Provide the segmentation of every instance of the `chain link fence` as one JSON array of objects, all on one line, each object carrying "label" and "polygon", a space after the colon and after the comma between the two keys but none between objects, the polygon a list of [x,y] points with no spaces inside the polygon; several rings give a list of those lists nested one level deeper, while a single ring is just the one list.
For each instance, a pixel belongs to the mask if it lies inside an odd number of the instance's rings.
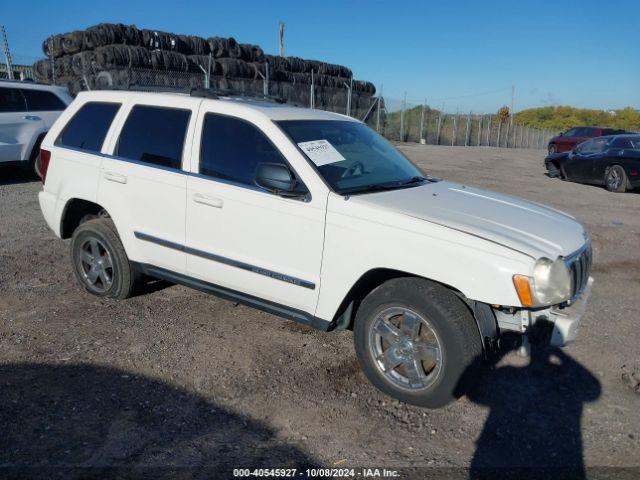
[{"label": "chain link fence", "polygon": [[[81,56],[73,56],[77,61],[50,58],[31,65],[13,65],[14,79],[36,80],[68,87],[73,94],[83,90],[123,88],[138,88],[148,90],[166,90],[200,88],[210,88],[239,95],[262,96],[285,99],[290,104],[301,107],[321,109],[347,115],[366,122],[377,131],[392,141],[455,146],[485,146],[503,148],[525,148],[544,149],[554,132],[516,124],[513,116],[501,117],[496,114],[462,113],[450,113],[424,105],[354,90],[353,81],[344,81],[342,85],[328,85],[316,80],[322,76],[312,78],[311,84],[281,81],[274,79],[268,65],[255,65],[254,78],[236,77],[232,71],[220,75],[204,55],[199,62],[183,65],[180,69],[156,68],[152,69],[103,65],[83,64]],[[6,64],[0,64],[0,78],[8,78]]]},{"label": "chain link fence", "polygon": [[533,128],[515,123],[513,115],[501,117],[497,114],[449,113],[434,109],[425,104],[411,104],[403,100],[385,98],[385,121],[380,132],[387,138],[394,141],[419,143],[435,145],[464,146],[484,146],[504,148],[520,148],[543,149],[555,133],[549,130]]},{"label": "chain link fence", "polygon": [[13,55],[11,61],[11,69],[7,68],[7,63],[0,61],[0,79],[28,80],[35,81],[36,79],[36,75],[32,65],[38,60],[38,57],[22,55]]}]

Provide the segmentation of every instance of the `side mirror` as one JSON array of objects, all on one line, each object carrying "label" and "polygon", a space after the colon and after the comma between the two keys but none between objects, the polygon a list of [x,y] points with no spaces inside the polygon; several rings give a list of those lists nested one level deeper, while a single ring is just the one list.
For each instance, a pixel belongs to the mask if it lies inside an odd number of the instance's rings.
[{"label": "side mirror", "polygon": [[254,180],[256,185],[274,194],[287,197],[297,197],[306,195],[307,191],[305,190],[296,189],[297,182],[292,172],[286,165],[277,163],[259,163],[256,169]]},{"label": "side mirror", "polygon": [[564,132],[559,132],[557,136],[561,137],[564,136]]}]

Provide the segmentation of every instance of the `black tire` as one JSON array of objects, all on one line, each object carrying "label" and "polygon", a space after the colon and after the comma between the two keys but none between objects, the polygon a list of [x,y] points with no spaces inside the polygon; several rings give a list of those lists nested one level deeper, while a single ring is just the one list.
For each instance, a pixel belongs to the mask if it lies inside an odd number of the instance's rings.
[{"label": "black tire", "polygon": [[[130,297],[134,290],[138,274],[130,263],[113,222],[110,218],[98,218],[83,222],[74,232],[71,241],[70,249],[73,271],[80,286],[88,292],[96,296],[123,299]],[[83,253],[89,253],[91,249],[90,245],[92,241],[99,245],[100,254],[92,256],[96,259],[101,258],[111,260],[94,266],[102,270],[103,275],[99,278],[110,278],[111,282],[100,280],[96,283],[91,282],[88,272],[94,268],[88,268],[87,262],[83,263]]]},{"label": "black tire", "polygon": [[[371,292],[363,301],[357,312],[354,328],[354,341],[356,353],[362,369],[372,384],[386,394],[403,402],[423,407],[434,408],[442,407],[463,395],[472,385],[476,370],[481,364],[483,349],[477,324],[466,305],[453,292],[434,282],[414,277],[408,277],[389,280]],[[418,328],[421,336],[424,329],[424,319],[429,325],[426,329],[435,336],[439,349],[440,368],[436,370],[438,362],[434,361],[435,365],[429,374],[422,360],[409,365],[419,365],[427,379],[435,374],[430,382],[404,387],[391,377],[402,377],[401,370],[406,367],[402,364],[385,372],[379,362],[393,347],[403,342],[391,344],[376,360],[375,351],[385,340],[375,339],[381,319],[388,312],[398,308],[406,309],[420,317],[422,322]],[[409,352],[417,351],[416,342],[409,347]],[[405,348],[401,354],[410,357]],[[403,313],[401,322],[405,322]],[[402,325],[397,331],[403,331]]]},{"label": "black tire", "polygon": [[617,193],[622,193],[626,192],[628,183],[628,179],[625,170],[619,165],[614,165],[607,168],[605,172],[605,186],[609,191]]},{"label": "black tire", "polygon": [[43,133],[36,141],[32,149],[29,160],[26,166],[27,171],[30,175],[33,174],[40,178],[41,178],[40,146],[45,135]]},{"label": "black tire", "polygon": [[553,178],[561,177],[561,174],[560,170],[557,165],[553,162],[549,162],[547,165],[548,177]]},{"label": "black tire", "polygon": [[548,154],[551,155],[555,154],[557,152],[557,148],[555,144],[552,144],[548,146]]}]

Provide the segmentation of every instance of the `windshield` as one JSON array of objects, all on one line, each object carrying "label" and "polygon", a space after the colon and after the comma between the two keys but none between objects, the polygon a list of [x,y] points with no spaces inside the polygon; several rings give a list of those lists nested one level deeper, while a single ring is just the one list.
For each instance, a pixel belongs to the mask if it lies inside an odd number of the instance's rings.
[{"label": "windshield", "polygon": [[420,184],[425,181],[423,174],[405,157],[388,142],[364,124],[351,121],[319,120],[291,120],[277,123],[315,165],[328,184],[338,193],[343,194],[407,187]]}]

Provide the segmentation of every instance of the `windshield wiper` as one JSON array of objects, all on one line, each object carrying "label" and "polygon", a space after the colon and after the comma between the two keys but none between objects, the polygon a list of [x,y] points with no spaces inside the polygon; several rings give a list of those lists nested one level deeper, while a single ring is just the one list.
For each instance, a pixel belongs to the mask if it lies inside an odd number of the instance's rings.
[{"label": "windshield wiper", "polygon": [[402,188],[405,188],[428,181],[430,179],[420,176],[415,176],[410,179],[376,184],[372,184],[355,187],[346,188],[339,191],[338,193],[343,194],[367,193],[379,191],[384,191]]}]

